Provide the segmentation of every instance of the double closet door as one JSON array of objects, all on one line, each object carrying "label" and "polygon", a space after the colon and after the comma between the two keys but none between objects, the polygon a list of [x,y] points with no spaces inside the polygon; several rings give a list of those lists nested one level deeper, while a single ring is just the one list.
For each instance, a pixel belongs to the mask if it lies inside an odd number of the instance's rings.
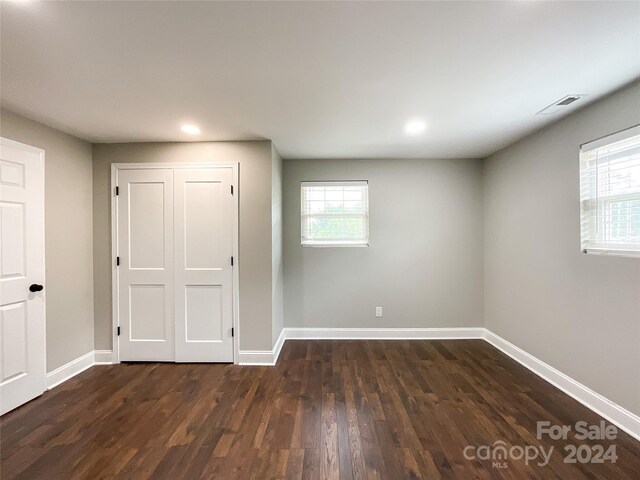
[{"label": "double closet door", "polygon": [[117,310],[119,357],[121,361],[233,362],[233,251],[236,208],[232,185],[234,174],[233,167],[163,168],[116,169],[116,231]]}]

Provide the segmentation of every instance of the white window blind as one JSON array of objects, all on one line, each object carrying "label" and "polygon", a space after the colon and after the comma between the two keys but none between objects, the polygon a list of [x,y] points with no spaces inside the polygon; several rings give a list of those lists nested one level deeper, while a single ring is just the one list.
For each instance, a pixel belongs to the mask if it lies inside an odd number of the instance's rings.
[{"label": "white window blind", "polygon": [[582,247],[585,252],[592,253],[640,256],[640,125],[582,146],[580,152],[581,228]]},{"label": "white window blind", "polygon": [[369,236],[368,181],[335,181],[333,182],[301,182],[301,245],[306,246],[368,246]]}]

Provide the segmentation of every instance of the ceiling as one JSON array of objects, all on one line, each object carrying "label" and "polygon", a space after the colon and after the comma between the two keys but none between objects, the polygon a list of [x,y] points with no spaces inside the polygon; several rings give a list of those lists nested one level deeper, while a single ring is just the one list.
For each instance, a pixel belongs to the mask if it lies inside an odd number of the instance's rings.
[{"label": "ceiling", "polygon": [[[3,107],[93,142],[119,142],[272,139],[284,158],[455,157],[483,157],[572,111],[640,77],[640,2],[540,2],[523,0],[508,2],[154,2],[75,2],[3,1],[1,7],[1,96]],[[536,112],[568,94],[589,94],[556,116],[535,116]],[[409,137],[403,132],[407,120],[418,116],[428,124],[425,134]],[[197,123],[203,133],[193,138],[180,131],[181,123]]]}]

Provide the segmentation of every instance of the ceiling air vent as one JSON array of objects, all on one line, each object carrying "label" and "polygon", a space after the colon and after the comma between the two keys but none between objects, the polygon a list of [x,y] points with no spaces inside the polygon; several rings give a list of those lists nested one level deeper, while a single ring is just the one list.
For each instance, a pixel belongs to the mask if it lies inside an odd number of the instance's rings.
[{"label": "ceiling air vent", "polygon": [[573,95],[568,95],[539,111],[536,115],[552,115],[558,113],[562,111],[582,98],[587,95],[581,94],[571,94]]}]

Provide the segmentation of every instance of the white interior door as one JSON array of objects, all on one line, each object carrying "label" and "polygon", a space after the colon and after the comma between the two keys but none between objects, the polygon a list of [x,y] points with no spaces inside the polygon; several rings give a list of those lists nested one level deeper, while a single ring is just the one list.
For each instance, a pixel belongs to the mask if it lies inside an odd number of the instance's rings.
[{"label": "white interior door", "polygon": [[42,150],[1,138],[0,143],[0,414],[4,414],[44,392],[46,373],[45,340],[45,297],[43,289],[45,272],[44,263],[44,154]]},{"label": "white interior door", "polygon": [[233,247],[234,207],[232,191],[233,168],[198,168],[176,169],[174,175],[175,197],[175,248],[176,358],[177,362],[233,362],[233,344],[232,333],[233,319],[232,284],[233,276],[232,263]]},{"label": "white interior door", "polygon": [[141,169],[137,170],[119,170],[117,181],[119,193],[117,198],[118,278],[118,319],[120,327],[119,353],[121,361],[171,361],[175,360],[174,345],[174,288],[173,205],[173,171],[169,169]]}]

